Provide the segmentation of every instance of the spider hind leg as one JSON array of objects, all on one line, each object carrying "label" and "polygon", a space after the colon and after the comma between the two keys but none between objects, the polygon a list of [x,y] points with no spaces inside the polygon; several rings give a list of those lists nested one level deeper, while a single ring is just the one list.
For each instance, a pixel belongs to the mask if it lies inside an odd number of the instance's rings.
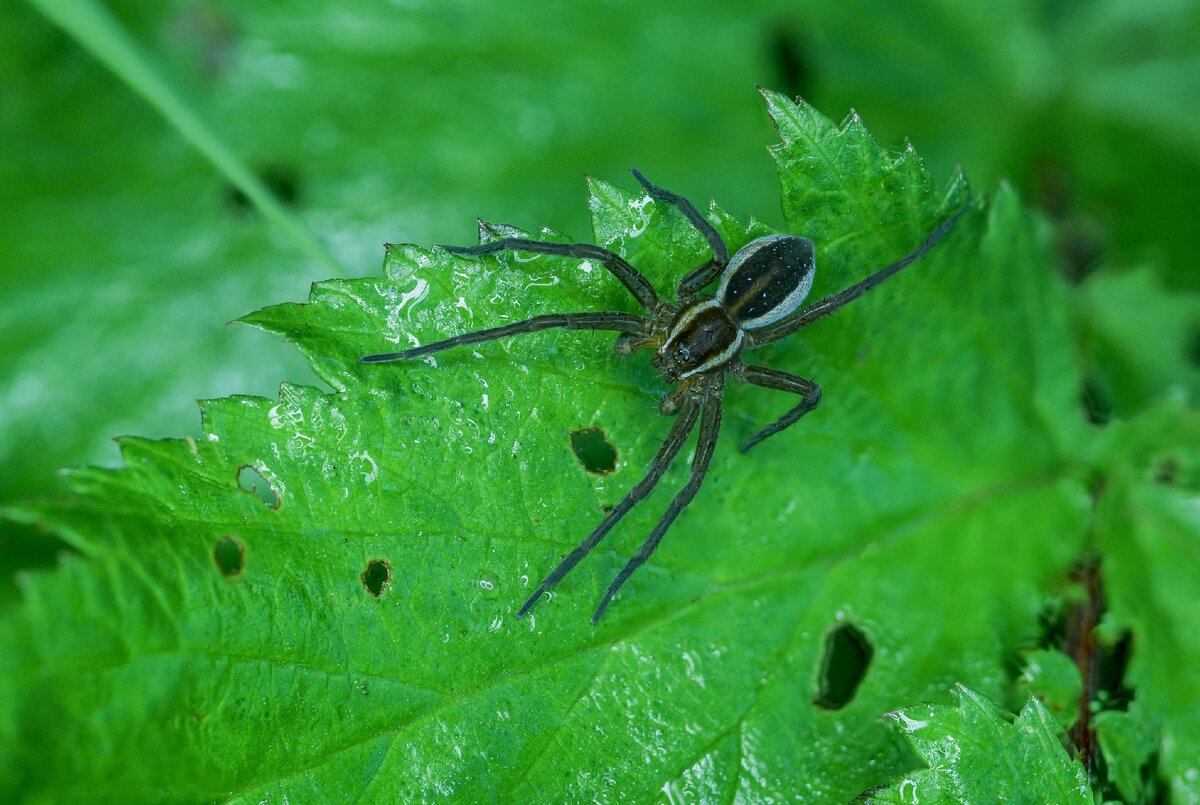
[{"label": "spider hind leg", "polygon": [[592,625],[597,624],[616,594],[635,571],[643,564],[657,548],[666,532],[678,516],[688,505],[697,493],[707,473],[715,448],[721,421],[721,398],[715,395],[703,404],[703,412],[699,428],[696,450],[692,462],[690,480],[675,496],[649,536],[638,551],[620,572],[607,589],[591,620]]},{"label": "spider hind leg", "polygon": [[648,474],[622,498],[585,539],[578,544],[545,578],[517,612],[516,617],[521,619],[541,600],[542,594],[550,590],[582,560],[636,504],[650,494],[683,446],[695,425],[698,417],[699,406],[693,402],[682,408],[666,439],[652,460]]}]

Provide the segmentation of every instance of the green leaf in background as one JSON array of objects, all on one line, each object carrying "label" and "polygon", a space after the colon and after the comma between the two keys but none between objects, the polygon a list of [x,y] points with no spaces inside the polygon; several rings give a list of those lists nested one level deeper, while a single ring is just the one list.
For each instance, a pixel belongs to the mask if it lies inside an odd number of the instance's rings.
[{"label": "green leaf in background", "polygon": [[1147,733],[1158,733],[1158,771],[1174,802],[1200,802],[1200,679],[1188,671],[1200,662],[1200,602],[1194,594],[1196,571],[1200,566],[1200,513],[1195,505],[1200,488],[1200,415],[1175,401],[1166,401],[1131,422],[1111,426],[1098,446],[1098,464],[1105,468],[1106,491],[1098,507],[1095,527],[1104,562],[1109,611],[1105,629],[1111,637],[1124,631],[1132,635],[1134,649],[1125,683],[1136,693],[1125,724],[1113,717],[1100,723],[1101,746],[1107,754],[1123,743],[1130,752],[1113,763],[1123,775],[1116,779],[1128,791],[1131,771],[1146,761],[1145,751],[1135,752]]},{"label": "green leaf in background", "polygon": [[[404,365],[364,366],[358,356],[548,311],[627,306],[623,290],[596,266],[548,258],[469,261],[407,245],[389,249],[383,277],[317,283],[307,304],[274,306],[247,318],[296,342],[334,393],[287,384],[277,400],[243,396],[205,403],[202,439],[121,441],[126,468],[72,472],[73,497],[21,515],[51,524],[81,555],[24,579],[25,601],[2,627],[7,792],[36,798],[298,800],[342,797],[561,800],[791,796],[845,800],[904,771],[913,761],[878,719],[883,712],[944,696],[955,679],[1002,700],[1012,686],[1003,658],[1036,638],[1046,591],[1062,583],[1084,542],[1089,499],[1069,466],[1084,437],[1060,283],[1048,268],[1045,236],[1006,190],[918,264],[830,319],[763,352],[764,362],[816,377],[826,391],[821,409],[754,456],[730,448],[788,403],[756,389],[732,388],[726,429],[706,489],[596,629],[586,622],[599,593],[655,520],[663,494],[636,510],[527,622],[510,617],[533,583],[642,473],[668,423],[654,412],[661,385],[646,362],[614,356],[609,337],[548,332]],[[915,154],[887,155],[855,122],[839,130],[807,107],[767,94],[784,142],[775,152],[790,230],[818,234],[819,294],[841,286],[907,251],[967,197],[960,178],[939,193]],[[676,213],[613,184],[591,182],[595,238],[622,253],[661,287],[701,259],[704,244]],[[833,636],[851,630],[871,649],[865,675],[842,701],[818,704]],[[619,456],[611,475],[590,476],[571,452],[571,431],[599,427]],[[734,249],[765,230],[715,210],[711,213]],[[256,475],[270,484],[273,496],[252,492]],[[677,487],[686,470],[678,466],[663,484]]]},{"label": "green leaf in background", "polygon": [[1200,219],[1200,5],[1174,0],[1018,3],[961,3],[945,0],[881,3],[870,0],[815,0],[797,5],[790,41],[805,66],[803,86],[794,86],[821,109],[857,108],[886,142],[910,135],[937,169],[968,164],[976,181],[1009,180],[1061,224],[1057,240],[1070,272],[1083,273],[1107,264],[1123,266],[1150,260],[1171,285],[1197,290],[1200,274],[1195,269],[1196,231],[1174,222]]},{"label": "green leaf in background", "polygon": [[1059,724],[1045,706],[1031,698],[1013,722],[1006,712],[979,694],[961,686],[955,689],[956,706],[916,705],[888,714],[928,769],[910,772],[885,789],[873,792],[866,800],[875,803],[938,805],[942,803],[993,802],[1093,803],[1084,769],[1069,758],[1059,740]]},{"label": "green leaf in background", "polygon": [[1151,269],[1144,268],[1119,273],[1105,271],[1091,275],[1081,284],[1077,304],[1078,332],[1090,365],[1091,381],[1108,416],[1131,417],[1155,403],[1165,393],[1180,394],[1194,406],[1200,399],[1200,296],[1166,290]]}]

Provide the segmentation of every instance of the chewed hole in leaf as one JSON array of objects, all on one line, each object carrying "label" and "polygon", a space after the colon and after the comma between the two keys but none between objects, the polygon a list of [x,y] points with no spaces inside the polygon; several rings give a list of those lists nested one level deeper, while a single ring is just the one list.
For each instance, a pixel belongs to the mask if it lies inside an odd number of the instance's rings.
[{"label": "chewed hole in leaf", "polygon": [[386,560],[378,559],[372,559],[367,565],[360,578],[365,589],[373,596],[377,598],[381,596],[390,582],[391,572],[390,564]]},{"label": "chewed hole in leaf", "polygon": [[233,536],[227,535],[218,540],[213,549],[213,559],[220,572],[227,577],[232,577],[240,575],[244,569],[245,559],[245,546],[240,540]]},{"label": "chewed hole in leaf", "polygon": [[825,646],[818,678],[818,692],[812,704],[824,709],[834,710],[842,708],[852,700],[867,671],[873,656],[873,648],[864,633],[851,623],[841,623],[826,635]]},{"label": "chewed hole in leaf", "polygon": [[603,430],[596,427],[591,427],[571,432],[570,437],[572,450],[586,471],[595,474],[604,475],[610,473],[615,469],[617,458],[616,448],[609,442]]},{"label": "chewed hole in leaf", "polygon": [[243,465],[238,469],[237,478],[239,487],[243,490],[257,495],[268,508],[277,509],[281,506],[281,498],[275,489],[259,470],[251,465]]}]

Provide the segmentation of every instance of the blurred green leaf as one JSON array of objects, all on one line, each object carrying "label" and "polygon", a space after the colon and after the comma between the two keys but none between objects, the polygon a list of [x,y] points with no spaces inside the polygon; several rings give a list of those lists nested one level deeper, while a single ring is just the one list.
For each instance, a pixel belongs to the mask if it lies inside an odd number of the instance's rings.
[{"label": "blurred green leaf", "polygon": [[1123,800],[1130,803],[1147,803],[1158,801],[1158,781],[1154,775],[1156,754],[1158,747],[1158,731],[1154,724],[1148,722],[1139,704],[1134,701],[1127,711],[1108,710],[1097,713],[1094,722],[1108,777]]},{"label": "blurred green leaf", "polygon": [[1071,760],[1057,737],[1061,727],[1046,707],[1032,697],[1014,721],[1009,720],[1008,714],[979,694],[961,686],[956,689],[957,706],[917,705],[889,714],[928,769],[910,772],[887,788],[872,793],[867,801],[881,803],[928,803],[1003,802],[1090,803],[1094,802],[1083,766]]},{"label": "blurred green leaf", "polygon": [[1200,5],[1180,0],[963,4],[948,0],[884,3],[871,0],[816,0],[797,5],[792,46],[806,57],[808,86],[796,89],[825,111],[857,108],[885,143],[912,137],[937,169],[966,164],[976,181],[1012,180],[1023,194],[1061,223],[1059,245],[1073,272],[1085,272],[1101,264],[1129,265],[1150,259],[1171,284],[1196,290],[1200,281],[1193,262],[1200,240],[1189,222],[1200,218]]},{"label": "blurred green leaf", "polygon": [[1143,268],[1121,273],[1108,271],[1095,273],[1081,284],[1077,302],[1078,329],[1092,375],[1092,382],[1116,415],[1130,419],[1155,403],[1166,393],[1181,393],[1194,406],[1200,399],[1200,296],[1166,290],[1151,269]]},{"label": "blurred green leaf", "polygon": [[[1200,565],[1200,517],[1196,504],[1200,488],[1200,415],[1176,403],[1164,403],[1127,424],[1112,426],[1101,444],[1108,488],[1097,510],[1096,530],[1103,557],[1109,608],[1107,630],[1131,632],[1134,651],[1124,683],[1135,692],[1133,731],[1154,731],[1159,740],[1157,772],[1174,802],[1200,801],[1200,778],[1196,765],[1200,753],[1200,681],[1185,670],[1200,662],[1200,604],[1193,592]],[[1131,770],[1146,762],[1145,739],[1121,741],[1111,721],[1101,731],[1102,747],[1108,755],[1124,745],[1130,753],[1119,760],[1117,783],[1129,789]]]}]

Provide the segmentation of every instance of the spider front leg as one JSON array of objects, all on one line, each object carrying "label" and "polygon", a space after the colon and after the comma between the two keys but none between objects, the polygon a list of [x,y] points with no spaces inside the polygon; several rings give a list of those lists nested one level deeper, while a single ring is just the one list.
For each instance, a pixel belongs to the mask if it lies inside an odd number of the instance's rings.
[{"label": "spider front leg", "polygon": [[696,495],[707,473],[715,448],[720,429],[722,401],[719,386],[716,393],[703,403],[703,412],[698,434],[697,446],[692,462],[689,481],[674,498],[645,542],[609,586],[591,619],[594,626],[603,615],[614,596],[630,577],[655,551],[669,527]]},{"label": "spider front leg", "polygon": [[816,407],[821,398],[821,387],[814,382],[805,378],[766,367],[742,364],[738,364],[731,368],[731,374],[737,379],[767,388],[793,393],[801,396],[803,401],[774,422],[758,431],[742,444],[741,451],[745,452],[762,441],[794,424],[798,419]]},{"label": "spider front leg", "polygon": [[592,244],[576,243],[567,244],[532,240],[521,238],[504,238],[472,247],[442,246],[447,252],[462,256],[479,256],[504,251],[522,251],[537,254],[555,255],[578,259],[593,259],[601,263],[618,279],[645,310],[653,312],[659,307],[660,302],[650,282],[634,267],[614,252]]},{"label": "spider front leg", "polygon": [[677,288],[677,294],[680,299],[689,298],[713,281],[727,264],[729,260],[728,248],[714,226],[704,218],[689,200],[653,184],[636,168],[632,168],[631,172],[651,197],[655,200],[675,206],[705,239],[713,251],[713,258],[687,274],[681,279]]},{"label": "spider front leg", "polygon": [[649,329],[649,320],[639,315],[620,312],[586,312],[582,313],[551,314],[534,317],[527,320],[472,332],[398,352],[365,356],[358,359],[364,363],[375,363],[414,359],[462,345],[480,343],[505,337],[555,328],[574,330],[610,330],[622,333],[622,337],[643,337]]},{"label": "spider front leg", "polygon": [[697,421],[699,408],[696,403],[690,402],[683,406],[666,439],[652,460],[647,474],[603,519],[584,540],[561,561],[546,577],[518,611],[516,617],[523,618],[538,602],[543,594],[549,590],[571,571],[609,532],[632,508],[652,491],[682,447]]}]

